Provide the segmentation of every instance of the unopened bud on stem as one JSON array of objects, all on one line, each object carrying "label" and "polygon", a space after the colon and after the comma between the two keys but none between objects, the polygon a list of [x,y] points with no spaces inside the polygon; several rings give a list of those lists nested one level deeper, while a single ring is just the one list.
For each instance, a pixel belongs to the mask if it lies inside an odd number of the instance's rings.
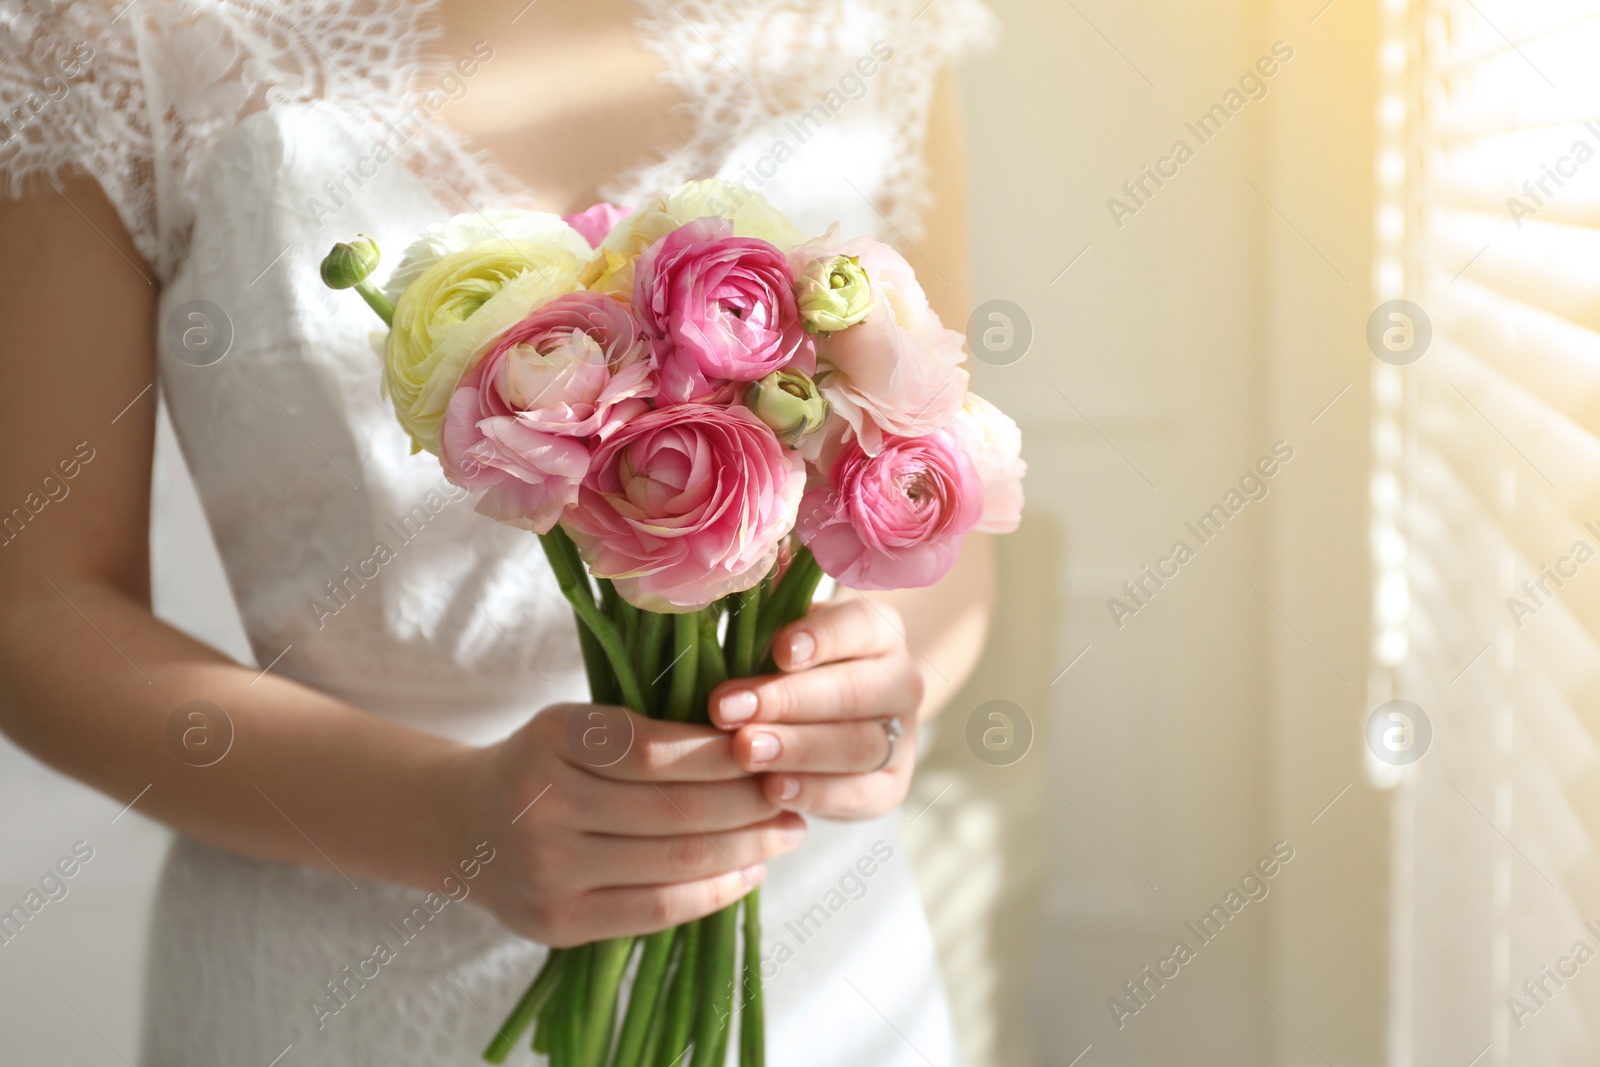
[{"label": "unopened bud on stem", "polygon": [[361,233],[354,241],[335,244],[321,263],[321,277],[327,286],[334,289],[355,289],[384,321],[386,325],[392,323],[393,305],[371,281],[370,276],[379,263],[380,256],[377,243],[370,237]]}]

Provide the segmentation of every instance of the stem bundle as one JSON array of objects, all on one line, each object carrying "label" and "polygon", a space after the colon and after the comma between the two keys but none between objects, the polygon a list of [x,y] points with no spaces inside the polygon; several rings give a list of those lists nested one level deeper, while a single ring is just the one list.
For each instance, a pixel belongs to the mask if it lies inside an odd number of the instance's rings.
[{"label": "stem bundle", "polygon": [[[643,937],[621,937],[549,953],[545,964],[482,1054],[488,1063],[504,1063],[520,1038],[532,1027],[532,1049],[547,1054],[552,1067],[723,1067],[736,1017],[739,1021],[739,1067],[764,1067],[764,1011],[760,964],[759,888],[706,918]],[[627,603],[604,578],[592,583],[572,540],[559,527],[540,537],[544,551],[575,616],[592,699],[597,703],[622,704],[639,714],[681,722],[708,723],[707,699],[721,681],[771,670],[770,644],[779,627],[806,614],[822,574],[808,550],[800,548],[785,573],[698,611],[672,615],[643,611]],[[634,981],[625,999],[621,987],[631,969]]]}]

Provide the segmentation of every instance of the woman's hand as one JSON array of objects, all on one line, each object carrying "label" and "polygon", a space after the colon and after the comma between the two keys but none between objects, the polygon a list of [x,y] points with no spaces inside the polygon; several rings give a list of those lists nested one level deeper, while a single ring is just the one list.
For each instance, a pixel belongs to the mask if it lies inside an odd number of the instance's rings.
[{"label": "woman's hand", "polygon": [[551,706],[500,745],[468,752],[459,770],[461,788],[479,801],[469,806],[465,856],[476,842],[487,841],[499,855],[482,869],[487,877],[485,905],[511,929],[549,945],[568,946],[609,937],[652,932],[710,914],[743,896],[764,878],[764,861],[794,849],[805,835],[804,820],[767,801],[757,779],[732,760],[728,736],[709,728],[649,719],[615,707],[573,704]]},{"label": "woman's hand", "polygon": [[[775,661],[782,674],[761,678],[730,680],[713,692],[710,704],[713,723],[733,733],[732,758],[742,770],[763,773],[764,799],[782,809],[841,819],[867,819],[887,813],[904,799],[914,770],[919,712],[923,699],[923,681],[907,644],[901,620],[893,608],[854,598],[820,605],[806,617],[778,631],[773,644]],[[901,736],[893,743],[891,756],[889,719],[898,720]]]}]

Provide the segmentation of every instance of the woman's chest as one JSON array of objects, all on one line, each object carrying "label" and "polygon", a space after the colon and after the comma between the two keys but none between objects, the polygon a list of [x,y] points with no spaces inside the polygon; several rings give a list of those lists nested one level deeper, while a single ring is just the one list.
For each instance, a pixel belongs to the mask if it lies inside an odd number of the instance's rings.
[{"label": "woman's chest", "polygon": [[581,3],[540,0],[446,0],[438,6],[442,30],[439,49],[453,63],[461,56],[478,69],[439,118],[476,149],[485,151],[543,207],[561,211],[575,210],[599,199],[599,187],[614,176],[642,163],[655,151],[687,141],[692,125],[680,92],[664,77],[670,67],[659,55],[661,42],[635,24],[642,8],[632,0],[585,0]]}]

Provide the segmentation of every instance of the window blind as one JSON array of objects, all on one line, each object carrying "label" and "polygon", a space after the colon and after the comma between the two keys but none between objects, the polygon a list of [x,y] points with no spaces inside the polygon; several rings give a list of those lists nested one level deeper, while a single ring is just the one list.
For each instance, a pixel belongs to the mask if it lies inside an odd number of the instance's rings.
[{"label": "window blind", "polygon": [[1600,598],[1600,7],[1590,0],[1380,0],[1376,301],[1411,300],[1432,338],[1415,362],[1381,356],[1374,373],[1372,528],[1376,611],[1368,710],[1400,697],[1423,709],[1433,734],[1421,759],[1399,766],[1374,749],[1374,780],[1393,789],[1390,1063],[1398,1066],[1592,1063],[1600,1059]]}]

